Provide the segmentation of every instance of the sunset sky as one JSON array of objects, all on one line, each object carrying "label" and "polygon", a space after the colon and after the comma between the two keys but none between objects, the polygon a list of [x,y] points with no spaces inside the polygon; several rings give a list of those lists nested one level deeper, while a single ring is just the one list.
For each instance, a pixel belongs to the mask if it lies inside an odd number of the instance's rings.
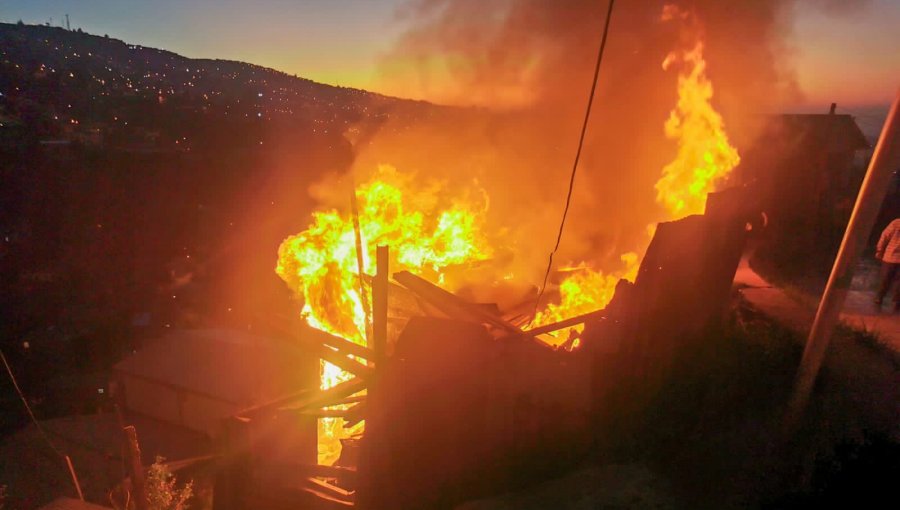
[{"label": "sunset sky", "polygon": [[[405,27],[398,11],[406,0],[257,0],[253,2],[229,0],[0,0],[0,21],[42,23],[64,24],[67,12],[72,26],[97,34],[106,34],[132,43],[167,49],[186,56],[233,59],[259,64],[327,83],[377,90],[377,62]],[[822,9],[822,5],[842,5],[840,0],[800,0],[794,18],[794,62],[801,88],[806,94],[806,103],[797,108],[819,108],[833,101],[852,109],[887,105],[900,84],[900,0],[856,0],[857,8]]]}]

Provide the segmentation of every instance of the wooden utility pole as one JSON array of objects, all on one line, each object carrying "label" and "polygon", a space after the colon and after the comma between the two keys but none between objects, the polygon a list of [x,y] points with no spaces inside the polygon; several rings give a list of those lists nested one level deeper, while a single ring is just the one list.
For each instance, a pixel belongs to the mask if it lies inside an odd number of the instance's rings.
[{"label": "wooden utility pole", "polygon": [[830,276],[818,308],[817,313],[806,343],[785,422],[789,434],[798,423],[805,409],[826,353],[834,327],[839,319],[849,288],[856,262],[873,228],[892,177],[900,167],[900,90],[888,115],[860,190]]},{"label": "wooden utility pole", "polygon": [[148,506],[145,479],[140,449],[135,427],[131,425],[124,427],[126,441],[126,453],[127,461],[126,465],[132,484],[132,496],[137,510],[147,510]]}]

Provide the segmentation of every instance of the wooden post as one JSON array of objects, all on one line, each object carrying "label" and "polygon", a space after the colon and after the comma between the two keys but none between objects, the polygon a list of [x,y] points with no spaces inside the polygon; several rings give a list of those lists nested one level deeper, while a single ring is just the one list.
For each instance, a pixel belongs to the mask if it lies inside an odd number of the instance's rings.
[{"label": "wooden post", "polygon": [[[353,221],[358,274],[358,278],[360,297],[365,316],[365,330],[364,332],[367,342],[371,342],[372,338],[372,312],[369,305],[369,299],[365,292],[364,277],[365,273],[361,232],[359,217],[359,210],[355,182],[351,173],[350,177],[351,181],[351,210]],[[369,360],[370,364],[373,360]]]},{"label": "wooden post", "polygon": [[135,427],[130,425],[123,428],[126,439],[126,452],[127,462],[126,466],[132,482],[132,493],[135,504],[137,510],[148,510],[148,504],[144,473],[139,445]]},{"label": "wooden post", "polygon": [[380,367],[386,356],[387,340],[387,320],[389,277],[389,246],[378,246],[376,253],[376,274],[373,283],[373,343],[372,347],[374,352],[376,368]]},{"label": "wooden post", "polygon": [[838,320],[846,298],[858,256],[873,228],[893,174],[900,166],[900,90],[887,118],[851,215],[829,279],[819,305],[816,316],[808,337],[796,379],[793,393],[785,421],[786,432],[791,433],[804,411],[828,347],[833,329]]}]

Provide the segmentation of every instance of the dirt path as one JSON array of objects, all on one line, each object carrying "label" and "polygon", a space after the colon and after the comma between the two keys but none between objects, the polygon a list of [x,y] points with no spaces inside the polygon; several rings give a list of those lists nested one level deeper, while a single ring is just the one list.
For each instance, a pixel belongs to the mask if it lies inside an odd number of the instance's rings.
[{"label": "dirt path", "polygon": [[[755,272],[745,260],[742,260],[735,277],[735,283],[741,287],[740,293],[754,307],[792,328],[805,334],[809,329],[815,316],[818,295],[814,297],[786,291],[771,284]],[[878,307],[873,303],[874,291],[850,290],[840,319],[847,325],[875,333],[881,342],[888,346],[896,353],[900,354],[900,313],[890,312],[891,304],[887,303],[882,307]]]},{"label": "dirt path", "polygon": [[[843,324],[864,328],[876,334],[878,340],[885,348],[867,345],[860,341],[860,335],[837,334],[833,336],[824,365],[841,383],[831,389],[834,393],[824,400],[842,399],[852,401],[865,428],[883,432],[900,443],[900,366],[897,361],[900,357],[900,315],[880,310],[871,302],[875,293],[852,289],[841,317]],[[767,282],[742,261],[735,279],[745,300],[754,308],[778,322],[798,332],[797,341],[804,342],[813,321],[817,305],[817,298],[795,291],[786,291]]]}]

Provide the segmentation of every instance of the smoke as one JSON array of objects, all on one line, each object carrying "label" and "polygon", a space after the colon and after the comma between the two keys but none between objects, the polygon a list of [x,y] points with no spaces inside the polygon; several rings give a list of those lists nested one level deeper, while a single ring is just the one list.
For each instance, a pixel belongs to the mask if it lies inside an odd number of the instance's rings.
[{"label": "smoke", "polygon": [[872,4],[872,0],[807,0],[812,4],[829,14],[840,16],[849,15],[853,15],[861,12]]},{"label": "smoke", "polygon": [[[381,64],[381,89],[402,97],[420,98],[460,108],[434,108],[425,116],[392,115],[363,146],[358,146],[353,169],[358,183],[384,162],[424,178],[446,182],[448,194],[456,187],[476,182],[490,195],[491,206],[486,219],[498,247],[508,253],[509,271],[537,281],[556,236],[608,3],[600,0],[413,0],[404,6],[400,14],[410,27]],[[675,153],[675,145],[664,137],[663,125],[677,99],[677,72],[660,66],[667,55],[685,43],[679,24],[660,21],[664,5],[671,3],[694,13],[701,27],[709,75],[715,87],[714,105],[722,114],[730,136],[740,148],[751,141],[758,116],[800,96],[790,69],[789,33],[792,2],[773,0],[701,0],[685,1],[631,0],[617,2],[567,226],[558,260],[567,263],[589,262],[602,269],[617,269],[620,254],[645,246],[647,225],[668,219],[655,202],[654,184]],[[839,3],[820,0],[825,7]]]}]

